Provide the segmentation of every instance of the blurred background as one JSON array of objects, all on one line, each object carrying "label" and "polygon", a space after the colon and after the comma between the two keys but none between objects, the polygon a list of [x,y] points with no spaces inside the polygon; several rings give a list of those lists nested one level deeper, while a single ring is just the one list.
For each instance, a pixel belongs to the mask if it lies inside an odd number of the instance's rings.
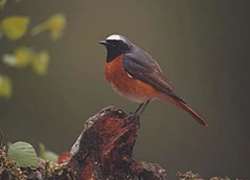
[{"label": "blurred background", "polygon": [[188,114],[170,105],[157,101],[150,104],[141,118],[141,126],[138,132],[139,136],[135,147],[134,156],[135,160],[142,160],[159,163],[166,169],[169,179],[173,179],[178,171],[183,172],[190,170],[197,172],[205,177],[218,176],[227,176],[231,178],[250,178],[250,153],[249,111],[250,103],[249,63],[249,20],[250,14],[248,0],[235,1],[231,0],[210,1],[190,0],[160,0],[156,1],[144,0],[129,0],[125,1],[109,0],[105,1],[89,0],[56,1],[44,0],[24,0],[17,4],[11,1],[6,4],[4,11],[0,12],[0,18],[11,15],[26,15],[31,17],[31,27],[43,21],[55,13],[63,13],[67,20],[67,26],[61,39],[51,43],[47,33],[43,33],[33,38],[25,37],[13,43],[5,38],[0,39],[0,55],[11,52],[17,47],[21,45],[31,46],[35,49],[46,49],[50,51],[50,61],[48,73],[45,77],[38,77],[28,68],[22,70],[10,69],[0,62],[0,72],[9,76],[13,83],[13,94],[11,99],[0,98],[0,126],[4,134],[4,142],[21,140],[29,142],[36,146],[40,142],[44,143],[47,148],[58,153],[69,150],[84,126],[85,120],[107,105],[114,105],[123,109],[128,112],[133,110],[138,106],[118,96],[105,81],[103,73],[106,56],[106,50],[96,42],[115,32],[126,36],[137,45],[146,50],[157,60],[179,94],[211,125],[205,128],[196,123]]}]

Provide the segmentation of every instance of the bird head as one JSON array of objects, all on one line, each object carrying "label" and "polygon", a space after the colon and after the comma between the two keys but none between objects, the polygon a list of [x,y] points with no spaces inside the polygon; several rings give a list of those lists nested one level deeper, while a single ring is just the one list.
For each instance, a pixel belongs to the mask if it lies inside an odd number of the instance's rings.
[{"label": "bird head", "polygon": [[133,44],[125,37],[121,35],[115,34],[108,36],[105,40],[99,41],[99,44],[101,44],[105,46],[107,50],[107,62],[109,62],[113,60],[118,56],[123,54],[126,53],[130,52],[133,48]]}]

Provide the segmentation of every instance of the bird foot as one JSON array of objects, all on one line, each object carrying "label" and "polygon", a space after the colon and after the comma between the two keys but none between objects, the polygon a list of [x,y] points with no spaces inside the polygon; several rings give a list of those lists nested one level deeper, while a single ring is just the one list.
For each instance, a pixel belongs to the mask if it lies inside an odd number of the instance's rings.
[{"label": "bird foot", "polygon": [[139,119],[140,118],[140,114],[134,113],[135,112],[131,112],[124,118],[127,119]]},{"label": "bird foot", "polygon": [[138,128],[137,126],[138,130],[140,126],[139,117],[140,119],[140,114],[134,113],[135,112],[130,112],[123,120],[128,123],[125,124],[127,125],[136,120],[137,122],[138,120]]}]

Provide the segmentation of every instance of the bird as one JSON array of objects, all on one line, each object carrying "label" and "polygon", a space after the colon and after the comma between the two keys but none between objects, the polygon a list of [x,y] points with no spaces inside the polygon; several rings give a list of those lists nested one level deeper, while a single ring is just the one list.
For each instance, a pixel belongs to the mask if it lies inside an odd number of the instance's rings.
[{"label": "bird", "polygon": [[115,92],[131,101],[139,104],[138,108],[131,114],[135,115],[140,116],[143,112],[148,104],[152,101],[156,99],[164,101],[170,104],[174,105],[187,112],[199,123],[203,126],[208,126],[205,120],[199,115],[187,104],[185,100],[178,96],[172,85],[163,73],[162,69],[153,57],[145,51],[131,42],[129,39],[122,35],[116,34],[109,35],[105,40],[99,41],[99,44],[104,45],[107,51],[107,55],[104,69],[105,79],[111,86]]}]

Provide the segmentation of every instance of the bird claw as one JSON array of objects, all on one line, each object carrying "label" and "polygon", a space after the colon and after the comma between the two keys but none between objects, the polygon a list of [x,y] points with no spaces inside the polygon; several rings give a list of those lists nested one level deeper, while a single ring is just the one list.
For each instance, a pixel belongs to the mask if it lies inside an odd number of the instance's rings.
[{"label": "bird claw", "polygon": [[131,112],[124,118],[127,119],[139,119],[140,117],[140,115],[133,112]]},{"label": "bird claw", "polygon": [[138,121],[138,123],[137,127],[139,130],[140,126],[140,121],[139,123],[140,114],[134,113],[135,112],[131,112],[123,119],[126,123],[124,124],[127,125],[134,121],[134,120]]}]

